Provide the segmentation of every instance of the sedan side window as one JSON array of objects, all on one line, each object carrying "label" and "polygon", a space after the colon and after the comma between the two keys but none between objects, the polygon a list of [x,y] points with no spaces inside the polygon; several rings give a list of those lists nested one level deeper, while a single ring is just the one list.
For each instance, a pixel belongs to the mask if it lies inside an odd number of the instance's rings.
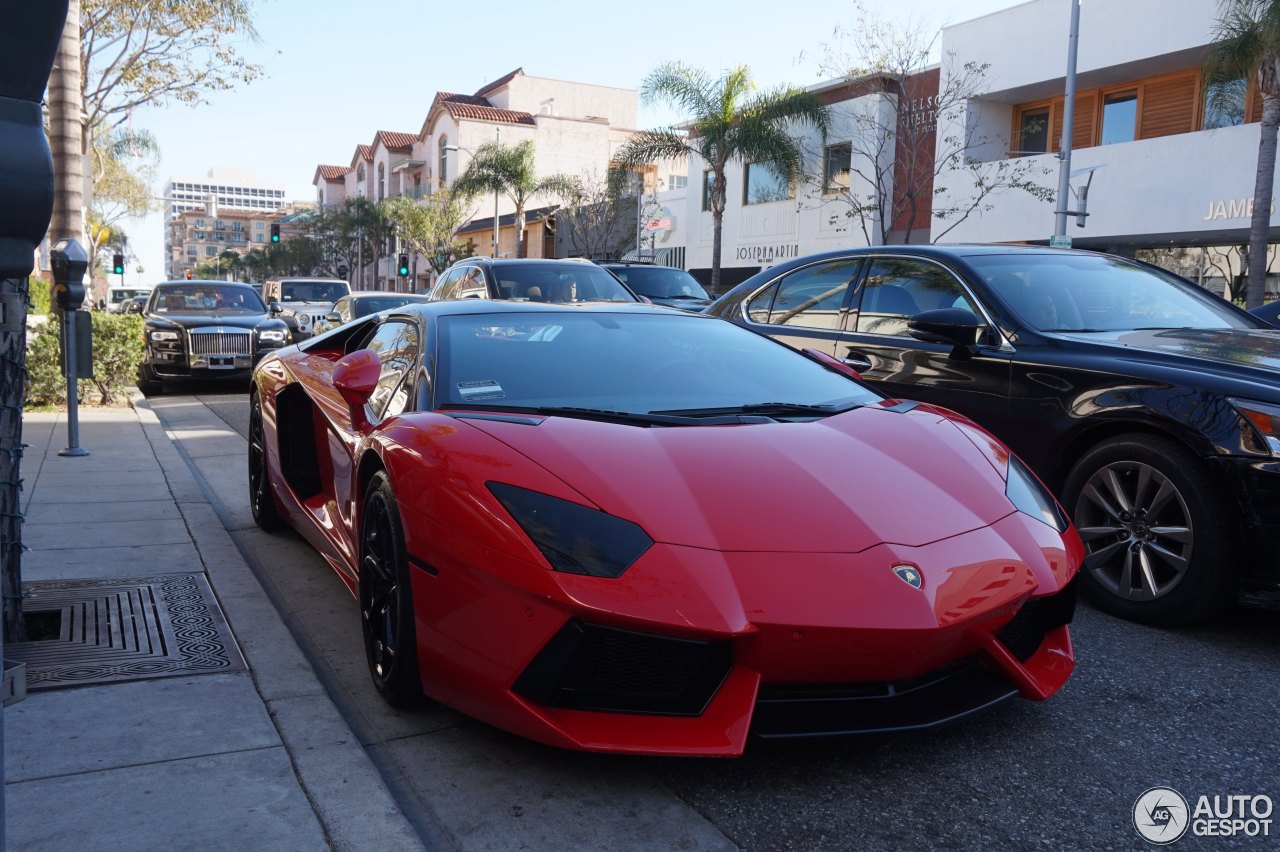
[{"label": "sedan side window", "polygon": [[437,300],[444,300],[456,298],[456,285],[466,270],[464,269],[453,269],[447,271],[438,282],[432,294],[432,299]]},{"label": "sedan side window", "polygon": [[489,295],[484,273],[480,268],[474,267],[462,278],[457,287],[457,295],[452,298],[473,298],[488,299]]},{"label": "sedan side window", "polygon": [[416,327],[406,322],[384,322],[367,344],[367,348],[374,350],[381,360],[381,373],[377,386],[370,398],[369,403],[377,420],[392,417],[404,412],[408,406],[411,394],[411,380],[418,350]]},{"label": "sedan side window", "polygon": [[820,329],[838,330],[840,326],[840,313],[849,284],[854,280],[861,263],[860,258],[849,258],[813,265],[793,272],[754,298],[747,306],[748,315],[753,321],[775,325],[789,325]]},{"label": "sedan side window", "polygon": [[858,305],[857,315],[849,321],[858,332],[909,337],[907,322],[910,318],[925,311],[947,308],[960,308],[970,311],[981,321],[982,316],[955,276],[940,266],[926,261],[903,258],[881,258],[873,262],[855,299]]}]

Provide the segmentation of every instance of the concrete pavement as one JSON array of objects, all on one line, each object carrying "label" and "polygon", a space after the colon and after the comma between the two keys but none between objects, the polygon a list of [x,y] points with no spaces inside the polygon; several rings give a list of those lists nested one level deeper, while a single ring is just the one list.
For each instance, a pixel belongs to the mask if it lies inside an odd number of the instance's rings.
[{"label": "concrete pavement", "polygon": [[[23,581],[46,588],[24,604],[27,612],[39,611],[47,589],[111,587],[131,578],[147,578],[155,589],[203,577],[234,641],[218,642],[213,628],[199,627],[193,647],[225,644],[220,670],[209,674],[175,669],[168,663],[142,662],[139,677],[32,693],[4,711],[7,843],[12,849],[267,849],[290,850],[423,849],[425,844],[401,811],[364,749],[339,713],[222,524],[207,495],[144,401],[137,410],[81,408],[81,444],[92,452],[85,458],[59,458],[67,434],[61,414],[29,414],[24,418],[25,542]],[[182,640],[189,605],[175,604],[162,641]],[[100,628],[119,631],[120,626],[99,614]],[[94,671],[113,671],[95,660]],[[39,651],[58,656],[41,641]],[[71,678],[84,674],[67,665]]]}]

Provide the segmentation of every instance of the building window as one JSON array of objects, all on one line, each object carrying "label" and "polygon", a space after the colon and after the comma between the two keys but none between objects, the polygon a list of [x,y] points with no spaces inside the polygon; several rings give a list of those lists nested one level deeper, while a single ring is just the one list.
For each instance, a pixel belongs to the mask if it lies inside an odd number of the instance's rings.
[{"label": "building window", "polygon": [[265,239],[263,233],[258,233],[254,235],[254,242],[260,243],[264,243]]},{"label": "building window", "polygon": [[671,190],[686,189],[688,182],[688,177],[684,175],[670,175],[668,179],[668,188]]},{"label": "building window", "polygon": [[442,189],[446,184],[447,152],[446,148],[448,141],[446,135],[441,135],[438,140],[438,184]]},{"label": "building window", "polygon": [[1012,152],[1015,156],[1046,153],[1050,151],[1049,129],[1050,121],[1050,110],[1048,106],[1021,110],[1018,121],[1018,137],[1015,141],[1015,150]]},{"label": "building window", "polygon": [[1131,90],[1105,95],[1103,101],[1103,113],[1101,145],[1133,141],[1135,137],[1137,110],[1137,91]]},{"label": "building window", "polygon": [[195,236],[196,240],[201,241],[205,240],[205,231],[196,231]]},{"label": "building window", "polygon": [[828,194],[838,193],[849,190],[851,183],[851,168],[852,142],[845,142],[826,146],[824,152],[824,178],[823,193]]},{"label": "building window", "polygon": [[187,248],[187,252],[186,252],[188,256],[196,256],[198,251],[198,247],[194,245],[188,245]]},{"label": "building window", "polygon": [[1211,84],[1206,88],[1203,122],[1203,129],[1213,129],[1243,124],[1245,120],[1245,111],[1247,88],[1247,82],[1243,77],[1229,82]]},{"label": "building window", "polygon": [[703,190],[702,211],[710,211],[712,208],[712,193],[714,186],[715,176],[713,171],[705,169],[703,177]]},{"label": "building window", "polygon": [[790,183],[769,163],[746,163],[744,178],[743,205],[749,205],[773,202],[788,199],[792,195]]},{"label": "building window", "polygon": [[206,256],[215,256],[217,253],[217,247],[215,246],[209,245],[205,247],[205,252]]},{"label": "building window", "polygon": [[265,222],[259,220],[255,222],[255,230],[260,231],[265,231]]},{"label": "building window", "polygon": [[378,176],[378,188],[377,197],[379,201],[383,200],[385,196],[385,164],[379,163],[377,168]]},{"label": "building window", "polygon": [[198,229],[205,229],[205,220],[202,218],[197,218],[195,221],[195,227]]},{"label": "building window", "polygon": [[232,231],[238,233],[243,231],[243,222],[238,220],[232,223]]}]

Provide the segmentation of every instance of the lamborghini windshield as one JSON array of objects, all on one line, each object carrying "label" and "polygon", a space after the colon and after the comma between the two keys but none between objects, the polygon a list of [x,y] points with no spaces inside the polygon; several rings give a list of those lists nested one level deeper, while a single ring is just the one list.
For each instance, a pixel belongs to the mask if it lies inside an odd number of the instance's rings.
[{"label": "lamborghini windshield", "polygon": [[881,399],[876,393],[780,344],[729,323],[686,315],[660,315],[648,313],[555,311],[441,316],[440,321],[435,408],[510,409],[571,408],[617,413],[682,415],[785,412],[823,416]]}]

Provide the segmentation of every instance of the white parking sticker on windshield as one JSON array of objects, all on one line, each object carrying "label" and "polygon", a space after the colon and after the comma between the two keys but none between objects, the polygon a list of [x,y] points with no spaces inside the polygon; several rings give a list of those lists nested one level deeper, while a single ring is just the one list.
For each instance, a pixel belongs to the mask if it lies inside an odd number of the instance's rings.
[{"label": "white parking sticker on windshield", "polygon": [[458,389],[459,395],[463,401],[474,401],[503,398],[505,395],[498,381],[490,379],[486,380],[475,380],[458,382]]}]

